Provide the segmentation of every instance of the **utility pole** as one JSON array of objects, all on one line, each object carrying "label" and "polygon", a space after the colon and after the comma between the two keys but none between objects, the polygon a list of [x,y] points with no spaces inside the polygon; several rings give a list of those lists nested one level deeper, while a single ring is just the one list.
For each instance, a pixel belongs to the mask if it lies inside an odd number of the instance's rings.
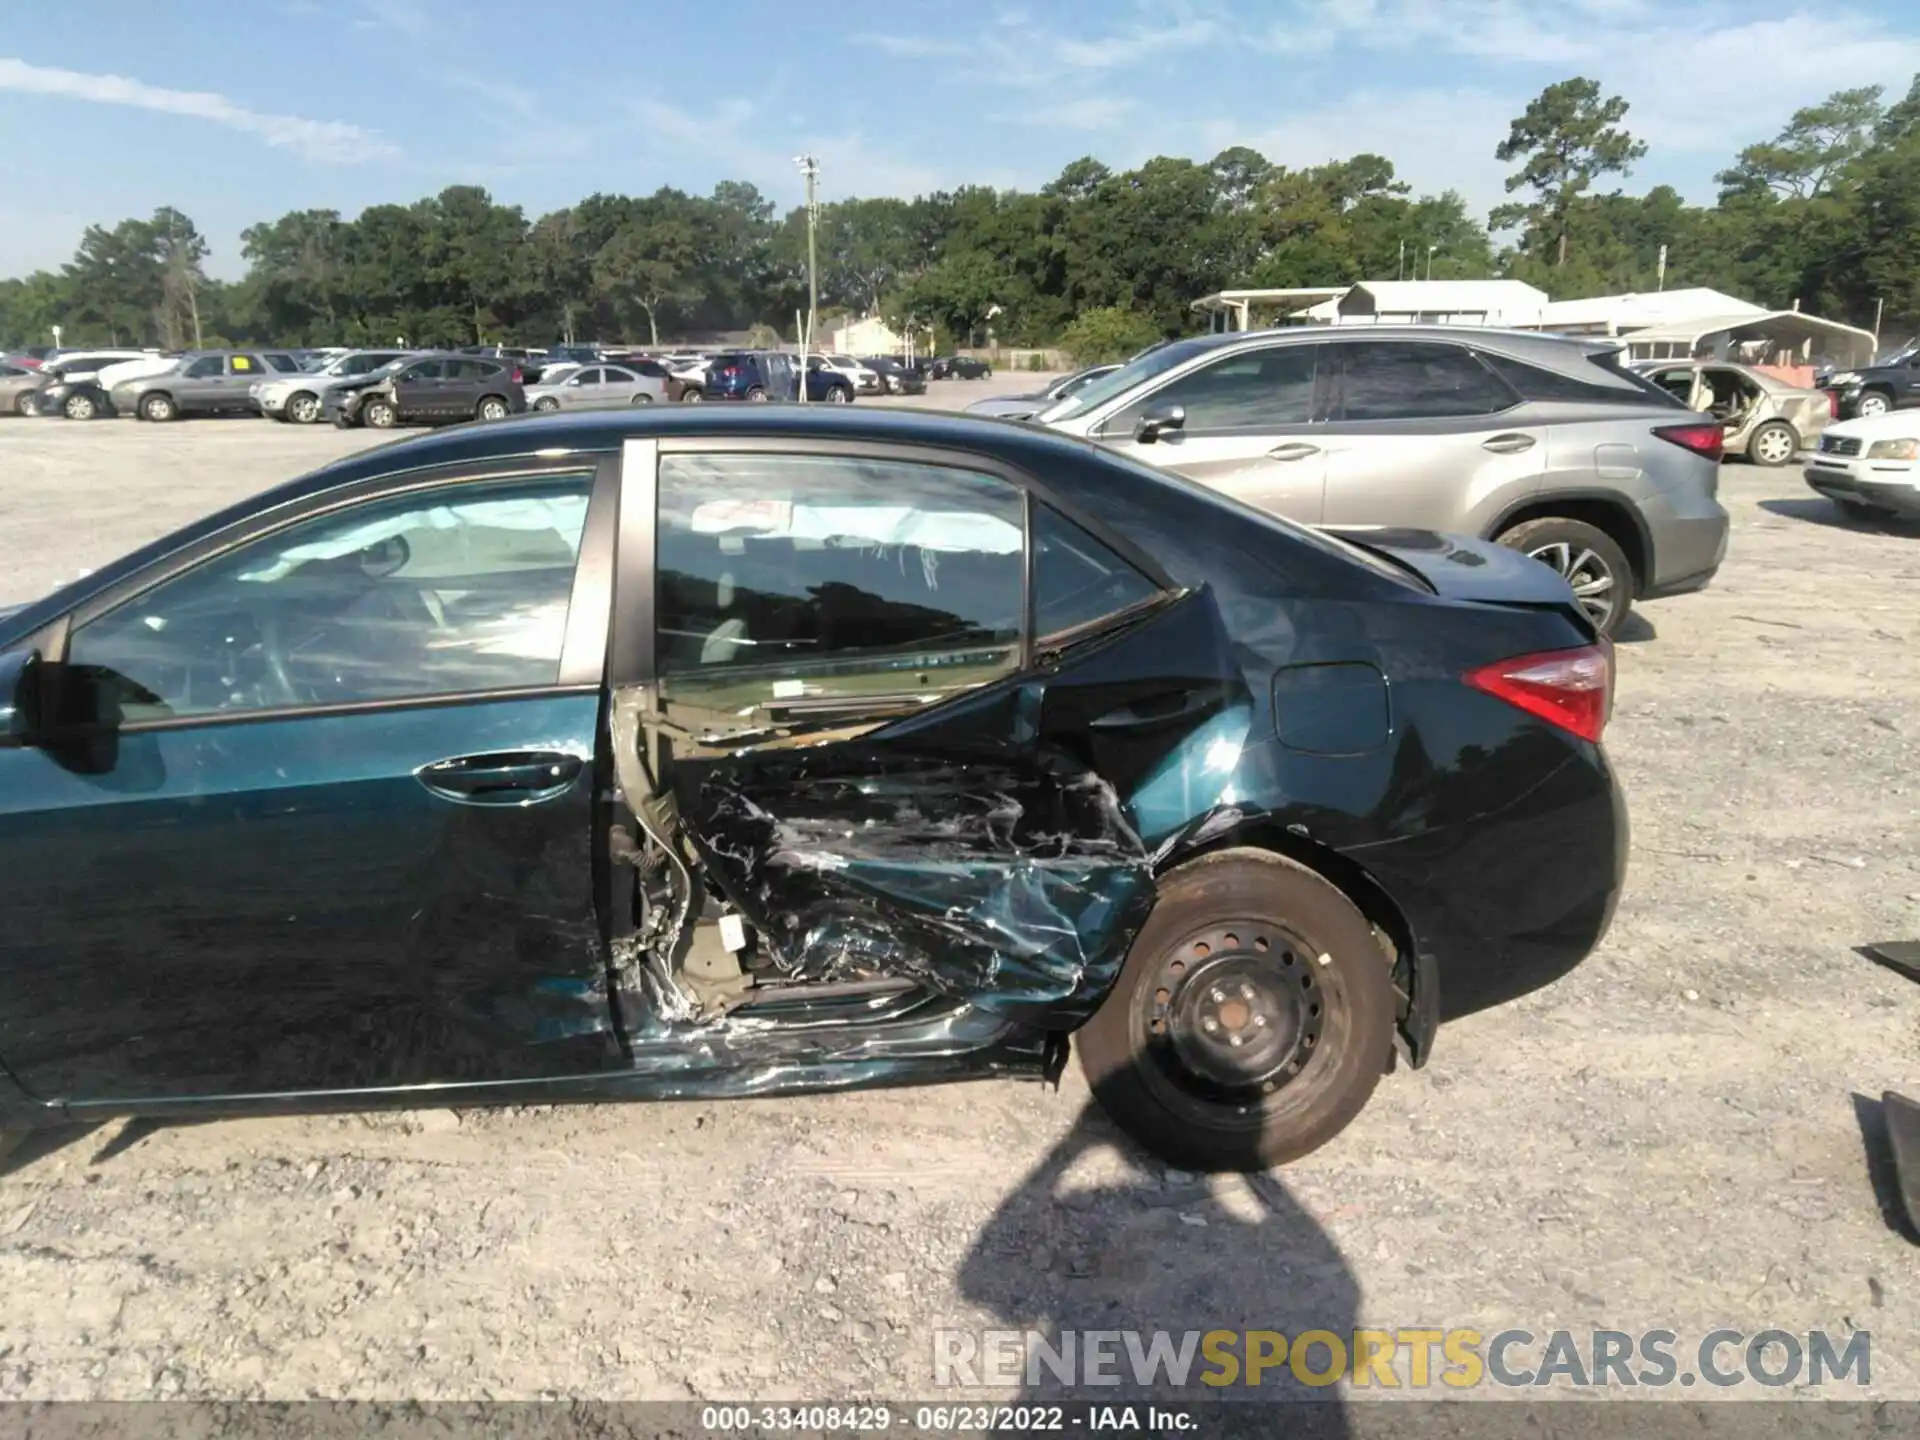
[{"label": "utility pole", "polygon": [[1433,277],[1433,269],[1434,255],[1438,248],[1438,245],[1429,245],[1427,255],[1427,270],[1426,279],[1430,282]]},{"label": "utility pole", "polygon": [[803,403],[807,401],[807,364],[817,321],[817,184],[820,170],[817,160],[811,153],[796,158],[795,162],[805,179],[808,252],[807,264],[809,301],[805,334],[802,338],[801,373],[798,398]]},{"label": "utility pole", "polygon": [[1876,358],[1878,356],[1880,347],[1880,335],[1884,306],[1884,296],[1876,297],[1876,308],[1873,329],[1873,338]]},{"label": "utility pole", "polygon": [[1663,243],[1659,248],[1657,262],[1657,277],[1656,288],[1658,292],[1664,292],[1664,283],[1667,267],[1669,246]]},{"label": "utility pole", "polygon": [[1396,270],[1396,281],[1404,279],[1406,243],[1403,237],[1399,242],[1398,256]]}]

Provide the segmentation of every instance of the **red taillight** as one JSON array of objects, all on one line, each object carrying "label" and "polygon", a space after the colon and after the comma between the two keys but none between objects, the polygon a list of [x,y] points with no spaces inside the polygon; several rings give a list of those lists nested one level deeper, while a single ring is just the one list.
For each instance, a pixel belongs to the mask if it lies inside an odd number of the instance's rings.
[{"label": "red taillight", "polygon": [[1838,419],[1840,415],[1840,400],[1838,392],[1830,389],[1825,392],[1828,405],[1830,419]]},{"label": "red taillight", "polygon": [[523,371],[517,366],[511,370],[511,383],[516,384],[523,384]]},{"label": "red taillight", "polygon": [[1656,427],[1652,432],[1655,436],[1717,462],[1723,458],[1725,434],[1721,423]]},{"label": "red taillight", "polygon": [[735,378],[739,373],[737,367],[729,365],[722,369],[721,374],[723,378]]},{"label": "red taillight", "polygon": [[1611,643],[1603,639],[1595,645],[1569,650],[1525,654],[1476,669],[1464,677],[1466,683],[1589,741],[1598,742],[1612,711],[1613,651]]}]

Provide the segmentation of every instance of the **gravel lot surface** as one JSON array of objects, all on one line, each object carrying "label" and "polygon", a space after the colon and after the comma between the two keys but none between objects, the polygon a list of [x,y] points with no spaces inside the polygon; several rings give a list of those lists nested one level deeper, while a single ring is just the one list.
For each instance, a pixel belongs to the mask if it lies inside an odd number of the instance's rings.
[{"label": "gravel lot surface", "polygon": [[[1920,988],[1852,953],[1862,941],[1920,936],[1920,530],[1856,526],[1805,489],[1798,472],[1728,464],[1722,485],[1735,525],[1729,562],[1708,593],[1647,605],[1627,644],[1609,747],[1625,777],[1636,832],[1629,889],[1604,949],[1551,990],[1447,1028],[1428,1069],[1390,1076],[1363,1117],[1329,1149],[1257,1183],[1172,1176],[1121,1147],[1071,1068],[1060,1092],[1002,1082],[797,1100],[119,1126],[32,1136],[0,1168],[0,1398],[852,1397],[928,1395],[935,1327],[1209,1328],[1672,1328],[1688,1344],[1712,1329],[1873,1330],[1873,1391],[1920,1400],[1920,1251],[1894,1232],[1870,1171],[1857,1105],[1891,1087],[1920,1097]],[[196,514],[369,442],[367,434],[237,421],[169,425],[0,421],[0,604],[27,598]],[[1028,386],[1022,376],[934,386],[936,405]]]}]

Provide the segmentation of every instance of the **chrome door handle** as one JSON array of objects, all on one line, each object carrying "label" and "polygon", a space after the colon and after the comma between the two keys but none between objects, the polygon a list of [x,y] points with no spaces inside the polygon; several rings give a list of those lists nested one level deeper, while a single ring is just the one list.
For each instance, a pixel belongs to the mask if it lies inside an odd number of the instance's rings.
[{"label": "chrome door handle", "polygon": [[1267,452],[1269,458],[1278,461],[1290,461],[1299,460],[1320,453],[1320,447],[1302,442],[1289,442],[1274,447]]},{"label": "chrome door handle", "polygon": [[585,767],[580,757],[559,752],[527,751],[461,756],[429,764],[416,771],[416,778],[426,789],[440,797],[462,803],[492,805],[518,805],[550,799],[568,790]]},{"label": "chrome door handle", "polygon": [[1537,442],[1534,437],[1518,433],[1495,436],[1483,442],[1483,448],[1495,453],[1506,454],[1522,453],[1534,447]]}]

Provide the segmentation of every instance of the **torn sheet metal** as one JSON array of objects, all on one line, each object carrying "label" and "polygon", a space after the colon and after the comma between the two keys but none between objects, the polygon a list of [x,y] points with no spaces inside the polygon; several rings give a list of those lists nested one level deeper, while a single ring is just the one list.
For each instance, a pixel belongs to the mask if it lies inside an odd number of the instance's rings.
[{"label": "torn sheet metal", "polygon": [[907,977],[940,994],[969,997],[990,1010],[1054,1004],[1104,992],[1153,901],[1150,857],[1109,785],[1060,756],[1051,767],[859,745],[773,755],[706,768],[696,781],[699,842],[723,891],[759,922],[771,963],[787,978],[821,982],[880,975]]}]

